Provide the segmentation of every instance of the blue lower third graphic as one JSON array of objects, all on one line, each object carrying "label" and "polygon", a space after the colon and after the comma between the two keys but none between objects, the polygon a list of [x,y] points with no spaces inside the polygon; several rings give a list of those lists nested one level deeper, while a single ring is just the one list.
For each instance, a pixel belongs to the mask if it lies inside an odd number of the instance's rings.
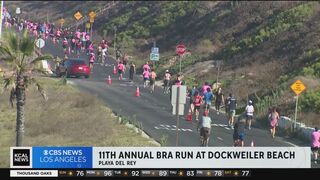
[{"label": "blue lower third graphic", "polygon": [[32,147],[32,168],[92,168],[92,147]]}]

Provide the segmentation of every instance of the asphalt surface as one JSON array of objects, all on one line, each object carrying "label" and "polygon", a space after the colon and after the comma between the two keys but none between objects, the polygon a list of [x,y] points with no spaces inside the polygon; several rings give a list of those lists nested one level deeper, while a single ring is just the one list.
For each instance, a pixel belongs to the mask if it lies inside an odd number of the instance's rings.
[{"label": "asphalt surface", "polygon": [[[100,64],[94,64],[93,72],[88,79],[68,78],[68,81],[71,82],[81,90],[89,93],[95,96],[101,100],[116,113],[131,118],[136,115],[136,119],[142,123],[143,131],[154,139],[159,142],[163,139],[167,139],[165,146],[176,146],[177,135],[176,126],[177,125],[176,116],[172,114],[172,107],[169,95],[164,95],[161,87],[156,87],[155,91],[152,95],[149,88],[143,89],[142,76],[134,76],[134,82],[129,82],[128,77],[129,75],[128,70],[124,75],[124,80],[118,80],[118,74],[114,75],[112,73],[114,60],[110,56],[107,62],[108,66],[103,66]],[[245,131],[245,146],[250,146],[251,142],[254,141],[255,146],[271,146],[278,147],[301,146],[309,146],[308,143],[293,139],[288,139],[276,136],[273,140],[268,129],[255,128],[253,124],[253,129]],[[233,146],[233,130],[227,127],[228,122],[226,116],[221,113],[218,115],[215,110],[211,110],[210,115],[213,121],[210,139],[209,146]],[[186,121],[185,116],[179,116],[178,146],[200,146],[199,133],[196,128],[195,117],[192,122]],[[43,53],[50,53],[55,56],[63,57],[63,53],[61,45],[54,45],[48,42],[42,50]],[[110,74],[112,81],[112,85],[106,84],[106,79]],[[135,96],[137,85],[140,89],[140,97]],[[87,56],[84,53],[79,57],[88,60]],[[186,104],[185,111],[189,108]]]}]

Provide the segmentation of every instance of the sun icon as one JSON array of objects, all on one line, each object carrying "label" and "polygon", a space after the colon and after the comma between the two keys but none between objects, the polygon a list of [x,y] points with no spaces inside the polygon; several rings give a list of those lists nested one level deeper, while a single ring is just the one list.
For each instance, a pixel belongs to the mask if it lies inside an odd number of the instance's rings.
[{"label": "sun icon", "polygon": [[238,170],[237,172],[236,170],[234,173],[235,176],[238,176],[239,174]]}]

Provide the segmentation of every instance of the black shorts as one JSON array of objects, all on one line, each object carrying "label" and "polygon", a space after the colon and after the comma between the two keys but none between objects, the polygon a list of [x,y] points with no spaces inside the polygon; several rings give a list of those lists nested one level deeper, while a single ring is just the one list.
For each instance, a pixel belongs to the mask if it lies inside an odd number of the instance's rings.
[{"label": "black shorts", "polygon": [[200,136],[204,138],[205,138],[209,137],[210,133],[210,129],[206,127],[202,127],[200,130]]},{"label": "black shorts", "polygon": [[320,148],[318,147],[311,147],[311,151],[314,152],[319,151]]},{"label": "black shorts", "polygon": [[250,115],[246,115],[246,120],[252,120],[253,118],[254,117]]},{"label": "black shorts", "polygon": [[122,70],[118,70],[118,73],[121,74],[122,74],[123,71]]},{"label": "black shorts", "polygon": [[150,80],[150,85],[153,85],[155,81],[155,79],[154,81],[151,77]]},{"label": "black shorts", "polygon": [[200,106],[194,106],[194,110],[200,110]]}]

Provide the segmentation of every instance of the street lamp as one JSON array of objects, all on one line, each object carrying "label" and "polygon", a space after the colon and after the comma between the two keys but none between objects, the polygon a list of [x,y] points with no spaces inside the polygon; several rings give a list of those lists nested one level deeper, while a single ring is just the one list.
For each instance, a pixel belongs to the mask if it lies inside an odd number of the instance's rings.
[{"label": "street lamp", "polygon": [[114,26],[114,33],[115,31],[114,38],[114,46],[115,56],[116,58],[116,34],[117,28],[118,27]]}]

